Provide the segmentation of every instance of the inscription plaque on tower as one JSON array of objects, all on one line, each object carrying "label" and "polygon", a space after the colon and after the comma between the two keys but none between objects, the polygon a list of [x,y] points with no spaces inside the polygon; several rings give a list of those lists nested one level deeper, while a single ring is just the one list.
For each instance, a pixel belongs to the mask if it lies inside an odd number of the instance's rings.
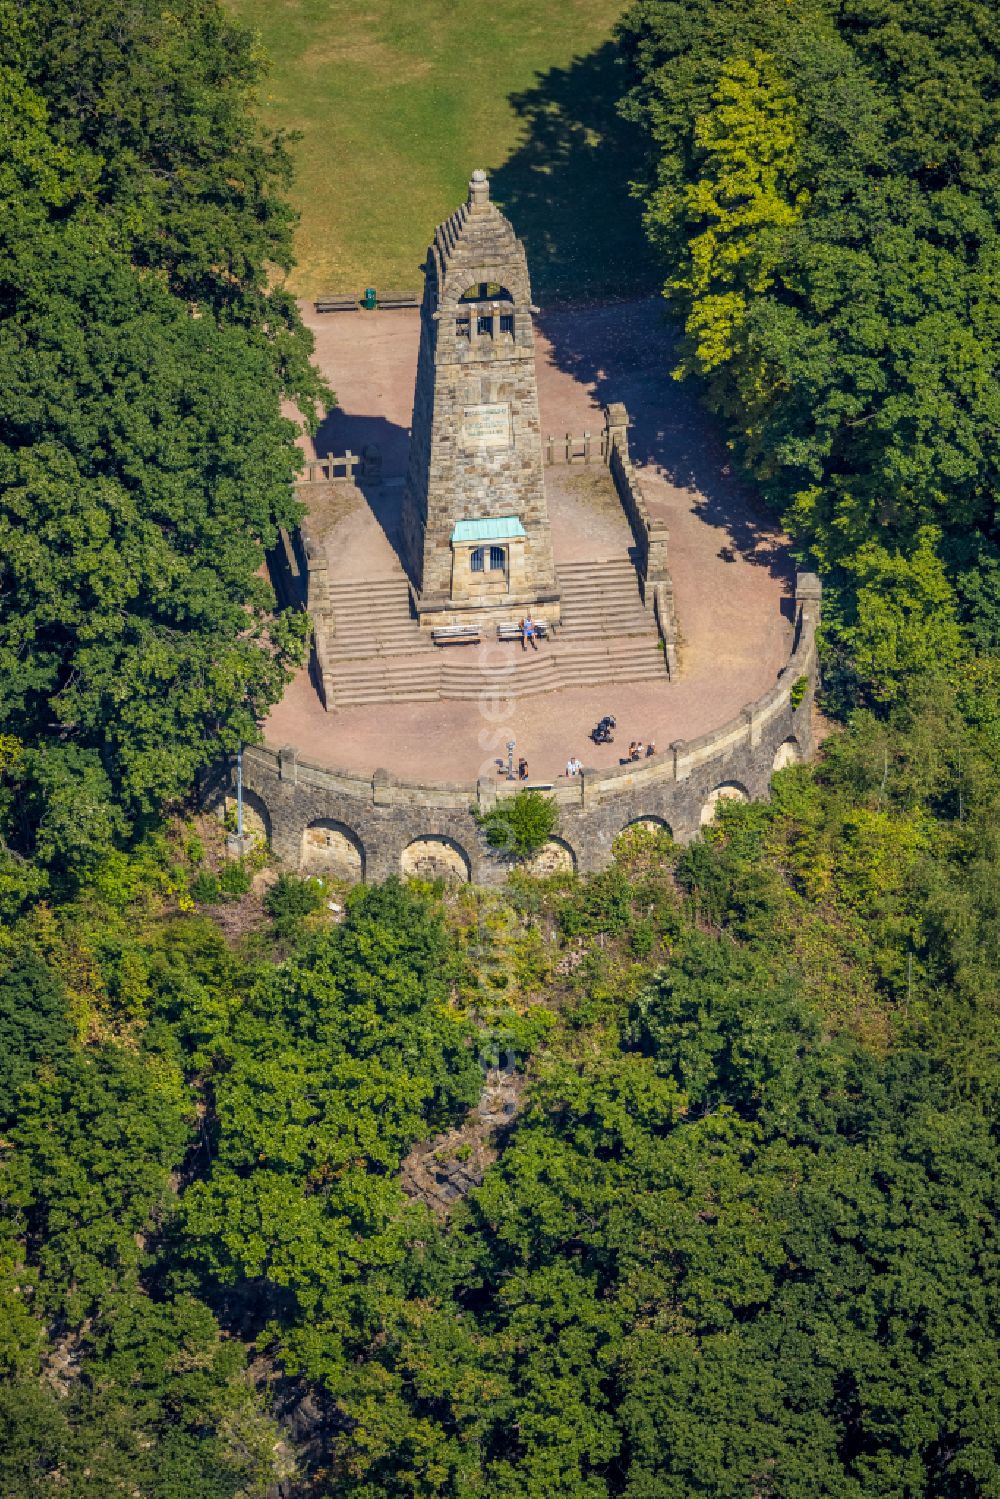
[{"label": "inscription plaque on tower", "polygon": [[[475,621],[481,626],[509,623],[528,612],[549,624],[559,623],[560,611],[545,493],[534,353],[532,298],[525,251],[508,220],[490,200],[488,181],[481,170],[471,177],[468,200],[438,230],[428,253],[402,530],[415,607],[422,626],[434,629]],[[466,535],[464,521],[473,517],[483,534]]]},{"label": "inscription plaque on tower", "polygon": [[463,444],[469,448],[482,449],[505,449],[511,447],[511,412],[508,402],[468,406],[464,407],[461,435]]}]

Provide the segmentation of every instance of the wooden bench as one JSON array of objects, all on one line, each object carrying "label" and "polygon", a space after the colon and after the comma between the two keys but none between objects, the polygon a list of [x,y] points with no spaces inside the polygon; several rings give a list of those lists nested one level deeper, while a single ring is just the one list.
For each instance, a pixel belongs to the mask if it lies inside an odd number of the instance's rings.
[{"label": "wooden bench", "polygon": [[378,294],[377,304],[380,309],[398,309],[419,307],[423,299],[420,291],[392,291]]},{"label": "wooden bench", "polygon": [[[521,640],[522,636],[521,626],[519,622],[506,622],[497,625],[497,641]],[[535,634],[541,638],[548,639],[553,629],[542,620],[533,622]]]},{"label": "wooden bench", "polygon": [[346,294],[342,295],[335,295],[331,294],[318,297],[314,303],[316,314],[340,311],[350,311],[357,310],[359,303],[359,298],[355,295]]},{"label": "wooden bench", "polygon": [[480,643],[480,631],[478,626],[470,624],[433,627],[431,632],[434,644],[439,645],[469,643]]}]

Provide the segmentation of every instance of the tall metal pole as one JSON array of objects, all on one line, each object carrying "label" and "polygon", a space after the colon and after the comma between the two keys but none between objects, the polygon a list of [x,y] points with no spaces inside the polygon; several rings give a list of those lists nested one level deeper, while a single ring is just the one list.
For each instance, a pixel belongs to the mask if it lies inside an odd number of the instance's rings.
[{"label": "tall metal pole", "polygon": [[243,835],[243,783],[242,744],[237,751],[237,835],[242,841]]},{"label": "tall metal pole", "polygon": [[515,780],[513,759],[516,740],[507,741],[506,747],[508,753],[507,776],[507,780],[511,781]]}]

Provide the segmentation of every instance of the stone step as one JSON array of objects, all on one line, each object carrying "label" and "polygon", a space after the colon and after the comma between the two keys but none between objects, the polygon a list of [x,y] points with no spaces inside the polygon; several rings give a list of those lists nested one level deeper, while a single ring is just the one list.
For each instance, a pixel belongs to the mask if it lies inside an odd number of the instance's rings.
[{"label": "stone step", "polygon": [[632,573],[627,576],[609,578],[598,575],[592,578],[586,577],[569,579],[561,578],[556,581],[563,598],[577,598],[593,592],[629,593],[638,596],[639,586],[637,576]]},{"label": "stone step", "polygon": [[514,670],[505,670],[503,666],[478,666],[473,664],[443,664],[441,675],[441,695],[450,699],[476,697],[482,693],[515,697],[554,690],[559,687],[559,674],[556,659],[551,655],[545,655],[523,662],[516,663]]},{"label": "stone step", "polygon": [[404,681],[412,679],[438,680],[440,676],[440,663],[432,657],[424,658],[402,653],[393,660],[387,661],[379,657],[367,656],[338,664],[336,676],[341,680],[362,680],[373,672],[377,672],[380,680],[387,681],[398,679]]},{"label": "stone step", "polygon": [[357,592],[368,593],[378,591],[390,591],[408,593],[408,586],[405,577],[401,574],[344,580],[331,580],[329,585],[332,592],[352,593]]},{"label": "stone step", "polygon": [[609,613],[625,611],[643,614],[647,613],[636,594],[621,595],[620,596],[595,594],[576,600],[563,598],[560,617],[564,621],[595,612]]},{"label": "stone step", "polygon": [[609,658],[615,660],[628,660],[649,652],[660,651],[659,641],[655,633],[650,632],[643,636],[622,637],[614,640],[601,641],[587,640],[570,642],[564,641],[557,651],[558,659],[575,660]]},{"label": "stone step", "polygon": [[432,701],[439,701],[441,694],[437,687],[422,689],[412,686],[407,688],[374,688],[368,691],[360,688],[334,691],[332,700],[335,707],[366,706],[389,703],[398,703]]},{"label": "stone step", "polygon": [[408,599],[381,600],[359,597],[351,600],[334,599],[331,604],[331,611],[336,618],[348,619],[355,616],[380,617],[406,622],[416,623],[415,617],[411,616]]},{"label": "stone step", "polygon": [[561,625],[562,632],[584,628],[595,623],[599,623],[612,627],[616,621],[628,622],[640,630],[648,629],[654,617],[650,614],[630,602],[618,608],[593,608],[586,610],[568,612]]},{"label": "stone step", "polygon": [[623,638],[631,640],[657,639],[656,630],[647,618],[633,621],[593,619],[585,623],[567,624],[560,633],[560,640],[566,644],[582,641],[600,641],[618,638]]},{"label": "stone step", "polygon": [[561,618],[565,620],[596,612],[610,613],[623,612],[644,615],[648,613],[637,593],[633,590],[616,594],[596,592],[578,596],[562,597]]},{"label": "stone step", "polygon": [[335,597],[331,600],[332,611],[336,615],[346,615],[357,612],[382,614],[408,620],[413,618],[410,611],[408,596],[386,598],[381,596],[369,597],[359,595],[351,598]]},{"label": "stone step", "polygon": [[349,662],[339,662],[332,668],[334,706],[362,705],[388,702],[431,701],[440,698],[440,670],[438,661],[403,654],[391,659],[367,657]]},{"label": "stone step", "polygon": [[380,670],[384,670],[386,662],[408,656],[430,656],[430,650],[422,651],[420,639],[407,636],[375,637],[369,633],[356,634],[353,643],[338,636],[328,645],[327,654],[331,661],[351,663],[377,658]]},{"label": "stone step", "polygon": [[636,583],[632,581],[619,585],[589,585],[576,589],[562,589],[561,602],[562,609],[580,607],[597,600],[624,601],[641,605],[641,596]]},{"label": "stone step", "polygon": [[600,579],[575,581],[561,584],[561,596],[563,600],[576,600],[595,594],[609,594],[613,596],[628,596],[639,597],[638,580],[634,576],[620,579]]}]

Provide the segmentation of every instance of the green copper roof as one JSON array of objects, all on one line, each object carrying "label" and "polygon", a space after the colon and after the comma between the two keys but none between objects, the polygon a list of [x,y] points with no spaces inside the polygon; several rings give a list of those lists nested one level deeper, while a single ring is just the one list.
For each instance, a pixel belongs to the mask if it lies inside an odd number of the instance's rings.
[{"label": "green copper roof", "polygon": [[489,542],[507,540],[525,536],[525,531],[519,519],[515,516],[498,517],[470,520],[459,520],[455,525],[451,538],[451,542]]}]

